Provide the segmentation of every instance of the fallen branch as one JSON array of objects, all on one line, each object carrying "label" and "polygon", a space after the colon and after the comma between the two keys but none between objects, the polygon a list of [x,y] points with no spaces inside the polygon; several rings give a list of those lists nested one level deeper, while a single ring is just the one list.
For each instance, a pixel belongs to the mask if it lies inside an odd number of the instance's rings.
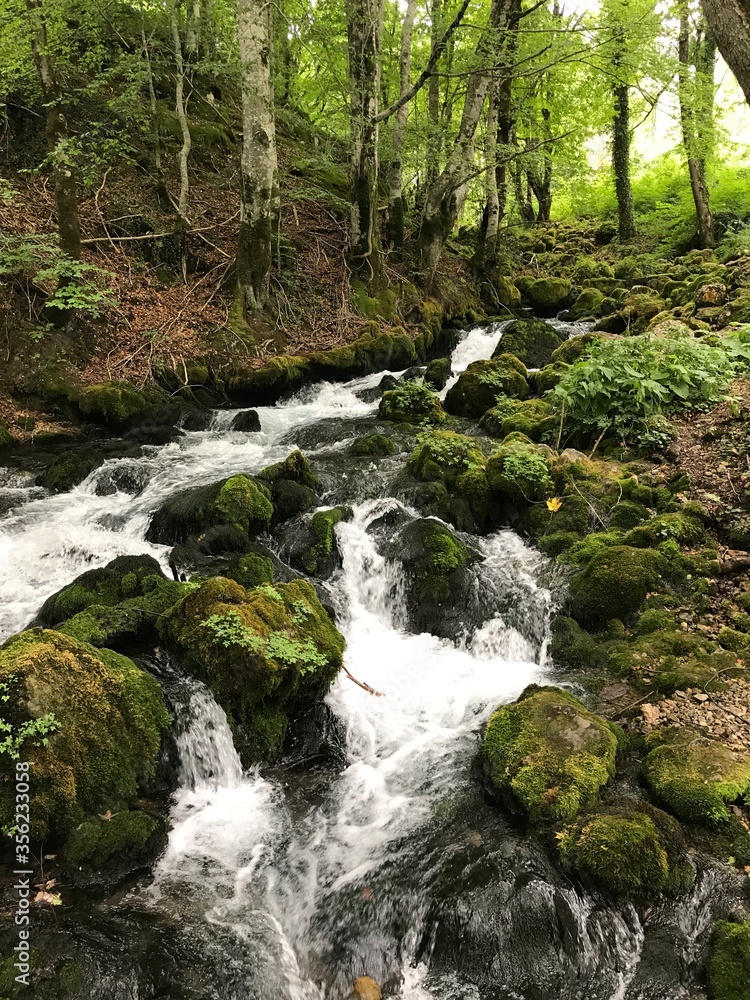
[{"label": "fallen branch", "polygon": [[379,697],[384,696],[383,693],[375,689],[369,685],[359,680],[352,675],[346,667],[342,668],[349,679],[364,690],[373,695]]}]

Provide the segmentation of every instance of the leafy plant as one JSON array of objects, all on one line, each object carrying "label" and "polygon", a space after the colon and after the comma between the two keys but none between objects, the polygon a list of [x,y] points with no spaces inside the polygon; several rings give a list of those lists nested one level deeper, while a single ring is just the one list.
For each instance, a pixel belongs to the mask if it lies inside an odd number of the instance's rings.
[{"label": "leafy plant", "polygon": [[237,646],[248,649],[254,652],[259,652],[264,646],[264,639],[251,630],[242,620],[238,612],[234,611],[229,611],[223,614],[213,614],[207,619],[201,622],[202,626],[210,630],[215,640],[224,647]]},{"label": "leafy plant", "polygon": [[[47,746],[49,742],[49,736],[60,728],[59,723],[53,713],[48,713],[38,718],[27,720],[19,725],[15,725],[0,716],[0,756],[5,754],[15,761],[19,758],[21,748],[27,741],[31,741],[34,746]],[[16,679],[15,675],[11,675],[4,681],[0,681],[0,704],[6,704],[10,699],[11,688]]]},{"label": "leafy plant", "polygon": [[564,406],[567,424],[571,429],[591,433],[600,433],[609,430],[623,439],[662,438],[666,428],[653,423],[656,415],[688,409],[705,409],[718,401],[734,373],[734,366],[728,349],[709,345],[691,338],[665,338],[645,335],[607,340],[594,345],[588,356],[575,364],[552,391],[552,398]]},{"label": "leafy plant", "polygon": [[[283,631],[275,630],[266,638],[257,634],[243,622],[238,612],[229,611],[223,614],[214,614],[202,622],[202,626],[208,628],[217,642],[226,648],[237,646],[268,657],[291,666],[298,666],[300,674],[304,675],[327,663],[327,659],[311,639],[300,640]],[[263,590],[272,590],[275,588],[263,586]]]}]

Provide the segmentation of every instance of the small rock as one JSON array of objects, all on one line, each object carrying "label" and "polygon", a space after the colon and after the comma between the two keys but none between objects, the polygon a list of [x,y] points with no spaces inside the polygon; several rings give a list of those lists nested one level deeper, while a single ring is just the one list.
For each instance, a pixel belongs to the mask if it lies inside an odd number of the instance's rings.
[{"label": "small rock", "polygon": [[701,703],[707,702],[709,700],[709,696],[703,692],[698,692],[693,694],[693,699]]},{"label": "small rock", "polygon": [[381,1000],[382,995],[381,990],[377,983],[370,976],[362,976],[355,981],[350,1000]]},{"label": "small rock", "polygon": [[701,286],[695,297],[696,305],[700,308],[714,306],[721,306],[725,304],[727,296],[727,286],[722,283],[714,283]]},{"label": "small rock", "polygon": [[660,716],[660,711],[657,705],[647,703],[642,708],[642,713],[645,723],[650,726],[655,725]]}]

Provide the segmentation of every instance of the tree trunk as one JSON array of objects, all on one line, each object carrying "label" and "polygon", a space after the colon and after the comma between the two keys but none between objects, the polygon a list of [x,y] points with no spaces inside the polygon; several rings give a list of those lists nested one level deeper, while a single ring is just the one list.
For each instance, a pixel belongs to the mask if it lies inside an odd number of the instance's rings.
[{"label": "tree trunk", "polygon": [[500,220],[500,202],[498,186],[497,166],[498,160],[497,144],[498,140],[498,112],[499,90],[497,80],[491,88],[488,107],[485,158],[486,171],[485,175],[486,195],[486,225],[483,242],[482,257],[486,260],[494,260],[496,251]]},{"label": "tree trunk", "polygon": [[[388,244],[398,253],[402,251],[404,243],[404,224],[405,210],[403,192],[403,149],[409,105],[405,104],[396,112],[392,144],[392,157],[389,181],[389,203],[387,233]],[[411,49],[416,7],[416,0],[408,0],[402,28],[400,59],[400,96],[407,94],[410,88]]]},{"label": "tree trunk", "polygon": [[489,25],[477,44],[476,57],[477,70],[472,73],[469,79],[458,135],[444,168],[427,193],[419,238],[420,268],[426,288],[432,290],[439,261],[445,242],[453,229],[463,207],[468,183],[473,169],[475,135],[490,85],[490,72],[497,62],[510,22],[513,0],[492,0]]},{"label": "tree trunk", "polygon": [[182,137],[182,145],[178,154],[178,162],[180,177],[180,189],[177,210],[184,225],[189,225],[188,212],[189,186],[188,162],[191,149],[191,137],[187,117],[185,93],[185,66],[183,55],[179,21],[179,0],[172,7],[171,20],[171,26],[175,59],[175,110],[180,126]]},{"label": "tree trunk", "polygon": [[746,100],[750,104],[750,0],[702,0],[702,6],[709,26],[723,57],[737,79],[745,95]]},{"label": "tree trunk", "polygon": [[366,281],[370,289],[378,290],[385,282],[381,256],[377,206],[378,168],[378,126],[376,121],[380,84],[384,0],[347,0],[349,69],[351,90],[351,149],[350,182],[351,219],[350,228],[350,250],[351,264],[354,274]]},{"label": "tree trunk", "polygon": [[621,242],[630,241],[636,233],[630,173],[630,140],[629,107],[629,87],[624,83],[617,83],[613,89],[614,107],[612,157],[619,218],[619,238]]},{"label": "tree trunk", "polygon": [[[440,167],[440,157],[442,146],[442,131],[440,125],[440,76],[434,72],[430,77],[428,93],[428,104],[429,126],[427,148],[427,164],[425,190],[429,190],[439,173]],[[430,5],[431,37],[431,50],[434,51],[439,43],[440,35],[440,24],[442,4],[440,0],[431,0]]]},{"label": "tree trunk", "polygon": [[695,77],[691,77],[690,29],[688,0],[682,0],[680,8],[680,27],[678,47],[679,63],[679,93],[681,124],[697,218],[699,239],[701,248],[712,248],[715,242],[713,217],[710,206],[710,195],[706,178],[706,151],[711,139],[713,113],[715,44],[712,37],[699,30],[695,43]]},{"label": "tree trunk", "polygon": [[237,290],[243,313],[247,315],[263,307],[268,296],[272,263],[272,238],[275,219],[278,213],[277,159],[272,71],[272,6],[264,0],[238,0],[238,36],[242,83],[243,139],[241,162],[241,207],[239,240],[237,254]]},{"label": "tree trunk", "polygon": [[65,146],[68,135],[67,121],[55,65],[48,44],[46,24],[40,0],[26,0],[32,26],[31,39],[32,54],[44,97],[46,142],[52,165],[60,244],[64,253],[77,261],[81,255],[81,237],[79,221],[76,179],[73,163],[67,155]]}]

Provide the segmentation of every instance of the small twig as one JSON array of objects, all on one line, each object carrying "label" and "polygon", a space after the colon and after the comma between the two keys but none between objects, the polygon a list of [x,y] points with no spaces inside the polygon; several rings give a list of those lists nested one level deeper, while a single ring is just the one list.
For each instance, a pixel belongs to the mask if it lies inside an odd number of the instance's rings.
[{"label": "small twig", "polygon": [[559,431],[556,444],[556,451],[559,452],[560,448],[563,430],[563,426],[565,413],[565,404],[563,399],[562,404],[560,422]]},{"label": "small twig", "polygon": [[651,690],[639,700],[617,712],[611,717],[612,719],[617,718],[636,707],[646,700],[655,693],[655,690]]}]

